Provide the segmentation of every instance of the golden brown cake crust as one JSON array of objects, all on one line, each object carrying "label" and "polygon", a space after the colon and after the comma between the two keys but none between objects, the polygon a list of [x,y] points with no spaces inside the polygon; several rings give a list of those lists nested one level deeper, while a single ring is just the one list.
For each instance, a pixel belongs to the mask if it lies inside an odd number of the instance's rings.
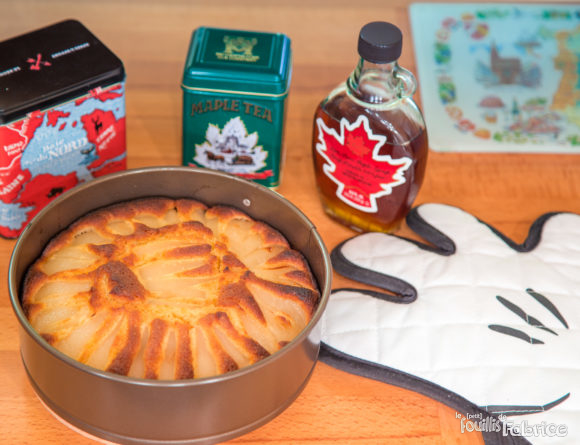
[{"label": "golden brown cake crust", "polygon": [[23,308],[32,325],[46,341],[72,358],[94,367],[119,374],[152,379],[184,379],[217,375],[251,364],[275,352],[294,338],[308,323],[321,297],[305,257],[291,248],[283,235],[271,227],[234,208],[222,206],[208,207],[191,199],[146,198],[117,204],[87,214],[51,240],[40,257],[28,270],[23,286]]}]

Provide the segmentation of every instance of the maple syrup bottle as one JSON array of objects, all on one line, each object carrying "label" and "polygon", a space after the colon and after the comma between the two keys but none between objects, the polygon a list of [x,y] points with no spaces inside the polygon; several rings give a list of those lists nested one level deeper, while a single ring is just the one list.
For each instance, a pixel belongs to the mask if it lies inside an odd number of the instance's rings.
[{"label": "maple syrup bottle", "polygon": [[416,88],[416,82],[413,74],[399,66],[397,60],[402,52],[402,33],[395,25],[384,22],[371,22],[361,29],[358,42],[359,63],[348,79],[331,92],[320,104],[314,116],[313,143],[313,158],[318,189],[324,210],[332,218],[357,231],[372,231],[391,232],[397,229],[410,209],[423,181],[428,155],[428,141],[423,117],[412,96]]}]

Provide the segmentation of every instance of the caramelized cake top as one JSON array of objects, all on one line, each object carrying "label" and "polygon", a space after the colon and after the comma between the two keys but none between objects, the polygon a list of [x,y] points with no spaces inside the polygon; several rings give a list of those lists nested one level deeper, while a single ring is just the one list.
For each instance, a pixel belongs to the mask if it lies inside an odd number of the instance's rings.
[{"label": "caramelized cake top", "polygon": [[186,379],[218,375],[249,365],[275,352],[294,338],[308,323],[321,297],[306,260],[300,253],[292,249],[283,235],[271,227],[231,207],[220,206],[210,207],[191,199],[146,198],[117,204],[87,214],[51,240],[40,257],[27,271],[23,291],[23,308],[33,328],[54,347],[77,361],[99,369],[134,377],[153,379]]}]

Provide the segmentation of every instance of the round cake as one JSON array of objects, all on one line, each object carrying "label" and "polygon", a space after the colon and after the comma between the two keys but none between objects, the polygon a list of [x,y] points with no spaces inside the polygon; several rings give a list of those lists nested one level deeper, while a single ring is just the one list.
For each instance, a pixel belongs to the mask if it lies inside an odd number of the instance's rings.
[{"label": "round cake", "polygon": [[33,328],[56,349],[78,361],[95,368],[133,377],[152,379],[188,379],[219,375],[249,365],[274,353],[293,339],[308,323],[320,299],[319,291],[305,258],[291,247],[283,235],[271,227],[234,208],[222,206],[208,207],[196,200],[159,198],[155,197],[124,202],[97,210],[81,218],[51,240],[40,257],[27,271],[23,289],[23,308]]}]

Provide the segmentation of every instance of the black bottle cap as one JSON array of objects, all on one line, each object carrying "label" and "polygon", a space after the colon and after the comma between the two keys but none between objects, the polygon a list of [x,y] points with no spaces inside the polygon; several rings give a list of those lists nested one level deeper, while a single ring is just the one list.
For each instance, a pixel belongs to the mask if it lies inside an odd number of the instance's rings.
[{"label": "black bottle cap", "polygon": [[390,23],[379,21],[369,23],[362,27],[359,35],[358,46],[358,52],[361,57],[366,60],[373,63],[387,63],[395,61],[400,57],[402,49],[402,34],[399,28]]}]

